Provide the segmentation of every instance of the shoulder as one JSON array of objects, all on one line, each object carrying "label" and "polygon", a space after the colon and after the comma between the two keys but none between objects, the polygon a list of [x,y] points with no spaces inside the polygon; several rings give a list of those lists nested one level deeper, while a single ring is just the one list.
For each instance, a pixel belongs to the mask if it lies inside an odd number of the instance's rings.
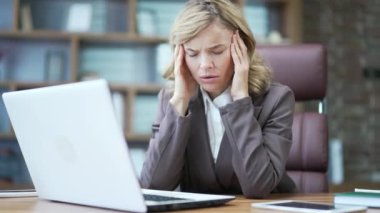
[{"label": "shoulder", "polygon": [[169,103],[170,99],[172,96],[174,91],[172,89],[165,87],[164,87],[159,91],[158,95],[159,103],[161,110],[165,110],[167,107]]},{"label": "shoulder", "polygon": [[294,94],[292,90],[287,86],[277,82],[273,82],[264,94],[256,99],[257,104],[262,105],[270,105],[274,106],[277,105],[282,102],[288,103],[291,105],[293,105],[295,101]]},{"label": "shoulder", "polygon": [[277,82],[273,82],[270,86],[268,90],[268,93],[274,95],[282,95],[286,94],[294,96],[293,92],[290,88],[290,87],[287,86]]},{"label": "shoulder", "polygon": [[264,95],[264,97],[268,98],[275,97],[289,96],[294,97],[293,91],[287,85],[283,85],[283,84],[276,82],[272,82],[270,86],[267,91]]},{"label": "shoulder", "polygon": [[161,89],[158,96],[159,96],[160,99],[169,99],[173,94],[173,89],[166,87],[165,87],[161,88]]},{"label": "shoulder", "polygon": [[162,86],[160,91],[158,95],[161,101],[162,100],[168,100],[173,96],[174,90],[174,81],[169,80],[165,82]]}]

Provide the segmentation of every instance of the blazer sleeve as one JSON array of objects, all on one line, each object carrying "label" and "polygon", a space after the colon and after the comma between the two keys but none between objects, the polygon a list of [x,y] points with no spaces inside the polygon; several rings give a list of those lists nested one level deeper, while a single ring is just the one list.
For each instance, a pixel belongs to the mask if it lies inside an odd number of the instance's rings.
[{"label": "blazer sleeve", "polygon": [[179,115],[169,102],[171,94],[163,89],[159,94],[159,106],[156,119],[152,126],[152,136],[149,142],[149,146],[147,151],[140,178],[141,184],[143,188],[148,188],[166,190],[174,190],[178,185],[182,175],[184,164],[184,155],[186,146],[189,136],[189,128],[191,116],[191,112],[185,117]]},{"label": "blazer sleeve", "polygon": [[249,97],[235,101],[221,108],[220,110],[226,133],[232,148],[232,162],[233,168],[241,186],[244,196],[251,198],[263,198],[276,188],[285,173],[285,168],[292,141],[292,133],[293,111],[295,102],[293,92],[287,87],[284,86],[273,89],[276,91],[271,91],[267,94],[262,106],[262,111],[259,118],[267,117],[261,126],[255,116],[255,110],[257,110]]}]

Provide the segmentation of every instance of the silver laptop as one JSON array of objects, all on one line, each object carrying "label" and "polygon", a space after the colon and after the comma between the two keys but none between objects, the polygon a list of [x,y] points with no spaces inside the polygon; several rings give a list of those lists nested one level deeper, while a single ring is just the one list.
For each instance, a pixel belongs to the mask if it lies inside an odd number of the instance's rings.
[{"label": "silver laptop", "polygon": [[33,183],[40,198],[51,200],[105,208],[138,212],[169,210],[220,205],[234,199],[234,196],[214,195],[141,189],[129,153],[123,132],[117,120],[112,103],[109,87],[105,80],[95,80],[62,85],[3,93],[3,99]]}]

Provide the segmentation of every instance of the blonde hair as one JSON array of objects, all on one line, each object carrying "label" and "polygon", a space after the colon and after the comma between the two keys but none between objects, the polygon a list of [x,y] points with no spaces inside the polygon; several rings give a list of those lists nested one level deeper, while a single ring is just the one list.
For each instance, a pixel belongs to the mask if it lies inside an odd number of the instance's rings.
[{"label": "blonde hair", "polygon": [[[267,90],[271,82],[271,71],[268,66],[266,66],[261,57],[255,52],[256,42],[252,33],[239,8],[228,0],[189,0],[184,9],[178,15],[174,23],[170,34],[169,41],[173,48],[177,45],[185,43],[195,37],[200,32],[205,29],[214,22],[218,22],[228,29],[234,31],[239,30],[239,35],[243,40],[247,48],[248,54],[250,56],[249,77],[248,81],[249,89],[249,93],[255,96],[260,96]],[[163,77],[169,80],[174,80],[174,59],[168,67],[163,75]]]}]

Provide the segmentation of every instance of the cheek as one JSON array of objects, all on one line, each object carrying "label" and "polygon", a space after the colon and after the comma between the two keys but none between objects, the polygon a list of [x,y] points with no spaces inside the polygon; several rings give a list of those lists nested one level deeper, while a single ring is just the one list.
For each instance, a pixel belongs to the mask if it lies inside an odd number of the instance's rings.
[{"label": "cheek", "polygon": [[224,76],[223,74],[225,81],[230,81],[228,80],[232,79],[233,75],[234,75],[234,71],[232,67],[229,66],[226,66],[225,70],[224,68]]},{"label": "cheek", "polygon": [[229,73],[232,72],[233,68],[233,61],[230,53],[228,50],[228,52],[222,55],[221,56],[218,61],[220,66],[224,71],[225,72]]},{"label": "cheek", "polygon": [[191,73],[194,75],[195,71],[196,73],[197,67],[197,63],[198,63],[196,59],[195,58],[191,58],[187,56],[186,55],[185,60],[186,64]]}]

